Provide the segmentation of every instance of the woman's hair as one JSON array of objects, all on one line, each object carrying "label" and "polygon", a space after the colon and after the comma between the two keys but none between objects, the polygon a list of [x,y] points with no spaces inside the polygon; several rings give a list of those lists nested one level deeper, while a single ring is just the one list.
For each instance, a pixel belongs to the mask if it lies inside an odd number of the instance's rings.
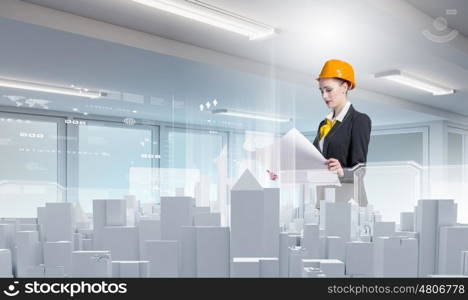
[{"label": "woman's hair", "polygon": [[349,90],[350,90],[351,84],[349,81],[339,78],[335,77],[337,78],[333,78],[340,82],[340,85],[344,85],[342,84],[347,83],[347,87],[346,94],[346,96]]}]

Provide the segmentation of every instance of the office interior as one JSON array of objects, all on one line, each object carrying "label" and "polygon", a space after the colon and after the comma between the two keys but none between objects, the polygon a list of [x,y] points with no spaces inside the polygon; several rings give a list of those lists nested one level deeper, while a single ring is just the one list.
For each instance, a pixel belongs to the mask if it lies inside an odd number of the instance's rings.
[{"label": "office interior", "polygon": [[[196,198],[197,203],[221,214],[221,224],[228,227],[230,203],[225,187],[232,187],[244,170],[249,169],[263,187],[281,187],[280,223],[285,230],[299,226],[297,220],[306,218],[317,202],[314,185],[284,185],[270,179],[264,167],[255,159],[255,151],[269,145],[295,127],[312,142],[315,138],[319,123],[329,112],[321,96],[316,78],[325,60],[336,58],[353,64],[358,88],[349,92],[349,100],[357,110],[368,114],[373,121],[364,181],[369,202],[385,221],[399,221],[400,212],[413,210],[419,199],[453,199],[458,205],[457,223],[468,223],[468,22],[466,1],[407,0],[391,1],[305,1],[223,1],[207,0],[203,2],[272,26],[274,33],[261,39],[255,39],[126,0],[65,1],[61,0],[3,0],[0,4],[0,80],[22,81],[41,86],[56,86],[76,93],[67,95],[49,91],[0,86],[0,213],[2,218],[34,218],[38,207],[50,202],[73,202],[86,214],[92,214],[92,199],[120,199],[127,195],[134,195],[142,208],[159,204],[161,198],[179,193]],[[411,74],[441,89],[441,94],[389,80],[377,74],[396,70],[402,74]],[[227,115],[219,112],[234,112],[238,115]]]}]

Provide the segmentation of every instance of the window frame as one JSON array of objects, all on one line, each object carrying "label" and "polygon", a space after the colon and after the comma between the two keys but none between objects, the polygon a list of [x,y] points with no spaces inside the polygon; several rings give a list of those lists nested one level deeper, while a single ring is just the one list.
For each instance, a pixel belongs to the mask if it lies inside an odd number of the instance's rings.
[{"label": "window frame", "polygon": [[0,117],[5,118],[22,119],[34,121],[41,122],[55,123],[57,130],[57,147],[56,151],[57,159],[57,171],[57,180],[58,194],[60,190],[62,193],[57,195],[57,199],[59,202],[61,198],[65,203],[67,200],[66,196],[67,184],[67,167],[66,163],[67,158],[66,139],[66,122],[65,124],[66,117],[43,115],[39,114],[23,113],[17,110],[12,110],[14,111],[0,109]]},{"label": "window frame", "polygon": [[[135,124],[130,126],[125,124],[120,121],[89,118],[76,117],[74,118],[68,118],[71,120],[84,121],[87,125],[80,125],[68,126],[67,131],[67,150],[79,152],[79,130],[80,126],[95,126],[140,130],[149,130],[151,133],[152,142],[151,143],[151,155],[160,155],[160,149],[161,145],[159,136],[160,132],[160,125],[144,124]],[[68,168],[67,173],[68,182],[67,189],[67,201],[70,202],[77,203],[79,200],[79,156],[75,155],[74,156],[70,155],[67,159],[67,164]],[[151,159],[151,169],[160,168],[160,159]],[[156,140],[157,145],[153,144]]]}]

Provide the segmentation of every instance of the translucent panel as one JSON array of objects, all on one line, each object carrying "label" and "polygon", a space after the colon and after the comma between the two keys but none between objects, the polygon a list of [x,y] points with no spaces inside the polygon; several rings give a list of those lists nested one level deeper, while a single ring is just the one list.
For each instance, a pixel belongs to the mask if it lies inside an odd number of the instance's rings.
[{"label": "translucent panel", "polygon": [[[369,145],[368,160],[370,162],[408,161],[414,161],[419,164],[423,164],[423,133],[399,133],[397,134],[392,134],[372,135]],[[395,151],[395,145],[398,145],[400,151]]]},{"label": "translucent panel", "polygon": [[57,184],[58,172],[58,157],[59,153],[58,144],[58,129],[57,122],[41,121],[28,119],[23,117],[20,118],[5,114],[0,116],[0,151],[3,155],[0,155],[0,217],[36,217],[37,207],[42,206],[47,202],[62,201],[63,188]]},{"label": "translucent panel", "polygon": [[453,199],[458,206],[458,223],[468,223],[468,165],[442,165],[440,166],[432,166],[424,169],[425,177],[423,198],[441,199]]},{"label": "translucent panel", "polygon": [[463,155],[464,157],[463,148],[463,136],[462,134],[454,133],[449,132],[448,134],[447,161],[449,165],[459,165],[463,163]]},{"label": "translucent panel", "polygon": [[89,212],[92,211],[92,199],[120,199],[130,193],[136,195],[137,199],[142,202],[149,202],[154,200],[151,189],[140,189],[134,186],[134,180],[131,180],[131,172],[132,168],[146,168],[151,169],[152,165],[152,161],[158,159],[153,152],[152,130],[148,129],[126,128],[88,125],[79,127],[79,145],[78,149],[79,159],[78,168],[79,172],[78,181],[78,194],[79,200],[84,210]]},{"label": "translucent panel", "polygon": [[185,130],[170,130],[168,140],[169,153],[168,154],[168,165],[173,168],[199,169],[202,176],[211,176],[216,184],[216,176],[217,171],[215,162],[214,161],[221,153],[223,146],[223,140],[222,135],[215,133],[217,132]]},{"label": "translucent panel", "polygon": [[422,167],[414,163],[406,162],[392,164],[374,163],[369,163],[365,167],[357,168],[354,178],[355,181],[355,198],[362,197],[362,193],[359,188],[356,182],[361,181],[366,191],[368,204],[382,216],[382,220],[399,222],[400,212],[412,212],[419,199],[453,199],[458,206],[458,223],[468,223],[468,165],[445,165]]},{"label": "translucent panel", "polygon": [[167,159],[164,160],[164,164],[167,168],[160,169],[161,196],[173,196],[182,193],[187,196],[195,197],[197,206],[210,207],[212,212],[221,212],[223,215],[223,220],[227,220],[227,193],[226,193],[228,181],[227,152],[227,146],[224,146],[227,135],[223,132],[213,131],[170,129],[168,133],[168,142]]},{"label": "translucent panel", "polygon": [[[422,179],[423,174],[421,166],[413,162],[398,162],[396,163],[369,163],[363,167],[357,167],[354,173],[354,198],[362,207],[367,200],[367,206],[371,207],[381,215],[383,221],[392,221],[399,223],[401,212],[409,212],[413,211],[418,199],[422,196]],[[366,195],[364,197],[364,189]]]}]

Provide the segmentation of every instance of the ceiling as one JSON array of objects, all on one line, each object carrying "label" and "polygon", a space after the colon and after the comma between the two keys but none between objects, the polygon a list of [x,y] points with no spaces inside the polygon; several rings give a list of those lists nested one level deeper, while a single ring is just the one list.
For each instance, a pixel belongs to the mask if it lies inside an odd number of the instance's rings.
[{"label": "ceiling", "polygon": [[[351,94],[351,100],[359,110],[369,112],[375,124],[407,123],[446,119],[450,114],[440,115],[439,111],[468,117],[468,18],[464,18],[468,12],[468,2],[463,0],[442,1],[430,0],[389,1],[377,0],[294,0],[290,1],[270,0],[203,1],[279,28],[280,32],[275,38],[259,41],[250,41],[243,37],[142,6],[127,0],[27,0],[27,2],[158,36],[271,66],[273,75],[275,68],[283,68],[310,76],[310,84],[296,83],[236,70],[214,63],[199,62],[162,54],[62,31],[4,18],[0,18],[0,36],[2,40],[0,51],[1,76],[64,84],[72,84],[124,93],[126,97],[112,95],[104,99],[88,100],[33,94],[24,96],[50,99],[49,109],[65,111],[75,108],[80,112],[126,117],[131,116],[173,122],[201,124],[211,121],[224,122],[224,126],[247,126],[236,118],[212,118],[211,114],[199,111],[199,105],[216,98],[220,106],[276,114],[293,117],[295,126],[302,130],[315,131],[319,120],[327,113],[313,79],[327,58],[341,58],[352,63],[357,74],[358,90]],[[374,78],[373,73],[399,68],[426,77],[457,90],[457,94],[435,97],[419,91]],[[433,18],[444,15],[450,27],[459,30],[455,40],[445,43],[436,43],[423,36],[422,30],[431,29]],[[248,123],[256,128],[276,126],[261,121]],[[372,101],[377,93],[391,99],[384,103]],[[15,101],[2,96],[0,105],[18,105]],[[18,91],[0,89],[3,95],[12,95]],[[447,9],[456,10],[457,15],[445,15]],[[400,105],[403,101],[410,105]]]}]

